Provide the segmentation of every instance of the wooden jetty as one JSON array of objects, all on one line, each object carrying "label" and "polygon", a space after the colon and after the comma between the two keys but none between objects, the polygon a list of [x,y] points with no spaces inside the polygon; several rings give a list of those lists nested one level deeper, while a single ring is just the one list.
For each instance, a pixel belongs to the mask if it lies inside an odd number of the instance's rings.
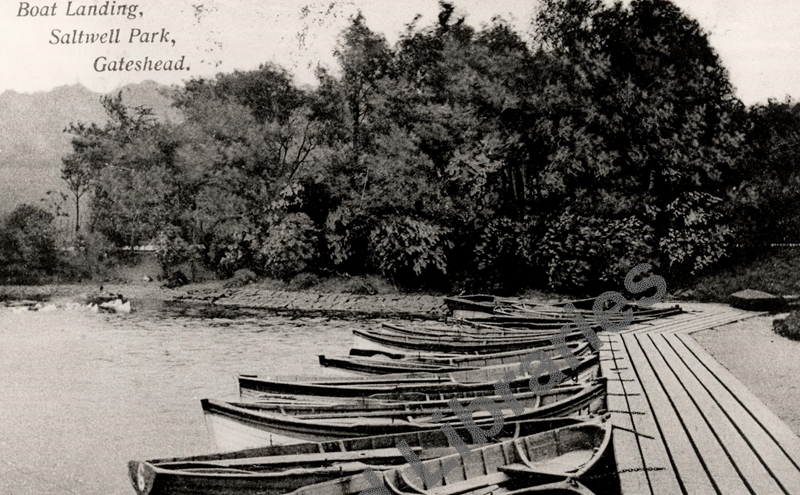
[{"label": "wooden jetty", "polygon": [[608,378],[608,407],[614,429],[614,448],[623,495],[690,494],[752,494],[800,494],[800,440],[791,430],[736,378],[701,348],[689,333],[743,320],[758,315],[726,306],[702,305],[686,313],[661,320],[632,325],[618,334],[606,332],[599,335],[605,343],[600,352],[602,373]]}]

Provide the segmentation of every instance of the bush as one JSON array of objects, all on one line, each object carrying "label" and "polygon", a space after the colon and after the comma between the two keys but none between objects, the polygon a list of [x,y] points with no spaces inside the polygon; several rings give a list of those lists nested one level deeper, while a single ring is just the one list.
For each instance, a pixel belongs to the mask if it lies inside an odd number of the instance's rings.
[{"label": "bush", "polygon": [[796,311],[792,311],[786,318],[773,320],[773,331],[779,335],[794,340],[800,341],[800,312]]},{"label": "bush", "polygon": [[174,270],[166,277],[164,281],[163,286],[169,288],[175,288],[183,286],[188,284],[189,280],[187,276],[180,270]]},{"label": "bush", "polygon": [[667,209],[672,225],[667,234],[659,243],[661,249],[668,261],[674,279],[696,275],[714,265],[729,255],[729,250],[733,235],[729,226],[725,224],[720,209],[721,199],[708,194],[691,192],[683,195],[668,205]]},{"label": "bush", "polygon": [[190,245],[181,235],[180,231],[177,227],[171,226],[160,231],[156,239],[156,252],[157,258],[164,274],[168,278],[175,267],[189,260],[191,256]]},{"label": "bush", "polygon": [[506,217],[491,219],[485,227],[478,232],[476,243],[473,250],[474,257],[467,273],[466,285],[471,292],[508,293],[514,293],[526,285],[530,285],[524,276],[526,272],[524,260],[519,255],[522,225]]},{"label": "bush", "polygon": [[423,276],[447,275],[447,253],[452,247],[452,242],[447,239],[449,230],[436,225],[406,217],[385,219],[370,234],[370,257],[375,267],[380,273],[396,283],[407,285],[418,285]]},{"label": "bush", "polygon": [[653,262],[652,241],[652,229],[636,218],[614,219],[578,216],[567,211],[551,224],[543,237],[538,250],[539,263],[546,268],[549,285],[553,288],[570,292],[578,290],[586,293],[597,292],[619,286],[629,270],[641,263]]},{"label": "bush", "polygon": [[226,287],[233,288],[237,287],[241,287],[250,283],[257,281],[258,279],[257,275],[253,271],[246,269],[238,269],[233,275],[224,285]]},{"label": "bush", "polygon": [[328,215],[325,225],[325,239],[330,260],[335,267],[346,272],[354,274],[363,273],[366,269],[370,228],[368,219],[364,216],[354,213],[348,206],[341,206]]},{"label": "bush", "polygon": [[18,283],[35,283],[46,277],[54,275],[60,264],[55,240],[56,236],[55,229],[53,225],[54,215],[38,207],[25,204],[18,207],[10,213],[0,229],[0,274],[5,282]]},{"label": "bush", "polygon": [[208,259],[216,271],[218,276],[225,278],[233,277],[240,270],[250,268],[255,266],[254,260],[257,247],[257,236],[248,231],[236,232],[214,239],[210,243],[210,248],[208,254]]},{"label": "bush", "polygon": [[63,271],[66,278],[79,280],[104,275],[108,269],[120,262],[117,255],[117,249],[104,235],[98,232],[79,235],[74,250],[67,258]]},{"label": "bush", "polygon": [[315,286],[319,283],[320,279],[315,273],[304,272],[297,275],[290,280],[288,285],[288,289],[297,291],[310,289]]},{"label": "bush", "polygon": [[271,228],[258,253],[260,259],[266,272],[273,276],[282,280],[287,280],[308,268],[318,256],[317,247],[318,235],[317,228],[305,213],[294,213],[287,215]]}]

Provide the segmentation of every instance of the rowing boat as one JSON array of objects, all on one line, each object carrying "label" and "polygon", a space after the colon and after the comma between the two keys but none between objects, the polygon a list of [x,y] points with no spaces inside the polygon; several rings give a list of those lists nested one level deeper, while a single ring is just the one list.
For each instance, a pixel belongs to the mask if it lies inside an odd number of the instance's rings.
[{"label": "rowing boat", "polygon": [[[246,404],[253,404],[260,410],[296,415],[313,415],[317,417],[328,416],[340,414],[355,415],[361,414],[405,417],[410,410],[420,415],[424,411],[437,411],[443,409],[453,398],[464,405],[477,397],[497,397],[498,391],[493,387],[484,389],[448,390],[433,391],[429,390],[417,390],[389,391],[366,396],[358,395],[359,391],[352,392],[352,395],[312,395],[264,393],[247,397]],[[569,381],[554,385],[551,389],[556,391],[562,388],[571,389],[577,385],[582,385],[598,380],[599,366],[595,364],[584,368]],[[529,382],[526,377],[521,380],[509,382],[509,392],[513,394],[523,406],[538,406],[538,397],[529,393]],[[547,382],[544,378],[540,376],[540,382]]]},{"label": "rowing boat", "polygon": [[444,298],[444,301],[450,311],[467,311],[489,313],[493,313],[497,307],[525,304],[523,305],[562,308],[568,304],[579,310],[592,310],[597,297],[593,297],[575,300],[569,300],[558,302],[544,304],[536,301],[507,297],[502,297],[486,294],[475,294],[473,295],[449,296]]},{"label": "rowing boat", "polygon": [[[452,392],[493,392],[495,384],[510,372],[515,376],[520,362],[486,367],[470,370],[461,370],[445,374],[417,373],[388,375],[349,381],[330,381],[322,377],[316,380],[306,380],[282,381],[244,375],[238,377],[240,397],[250,397],[265,393],[270,394],[289,394],[299,396],[345,397],[364,397],[376,394],[397,394],[410,393],[435,395]],[[571,375],[580,374],[598,364],[598,355],[587,353],[576,359],[579,363],[573,369],[562,356],[551,359],[552,365],[563,374],[565,379]],[[530,372],[538,370],[541,361],[530,361],[527,372],[507,382],[511,390],[521,389],[529,386]],[[550,373],[542,373],[539,379],[541,383],[547,383],[550,379]]]},{"label": "rowing boat", "polygon": [[497,303],[497,297],[493,295],[483,294],[455,296],[444,297],[444,301],[449,311],[470,311],[492,313]]},{"label": "rowing boat", "polygon": [[[459,339],[444,337],[422,337],[407,335],[401,335],[381,329],[373,330],[353,330],[355,348],[389,351],[394,349],[463,354],[484,354],[549,346],[553,344],[550,338],[559,335],[554,331],[550,336],[523,338],[504,338],[494,337]],[[568,342],[587,338],[582,332],[577,330],[564,334],[564,340]]]},{"label": "rowing boat", "polygon": [[[454,318],[450,321],[469,323],[469,322],[484,323],[515,329],[532,327],[531,328],[541,327],[543,320],[550,321],[552,325],[568,323],[574,319],[576,314],[581,316],[590,323],[596,323],[596,316],[593,311],[585,310],[578,310],[574,313],[568,313],[554,307],[555,312],[535,307],[519,306],[515,305],[511,307],[498,307],[493,315],[489,315],[466,318]],[[631,316],[631,323],[639,323],[665,317],[677,315],[684,311],[677,305],[665,308],[643,309],[633,306],[621,310],[633,309]],[[618,313],[609,313],[610,321],[621,321],[624,317]]]},{"label": "rowing boat", "polygon": [[[443,468],[446,462],[457,465],[443,477],[430,483],[422,479],[415,466],[408,464],[395,468],[373,471],[375,477],[393,494],[418,494],[441,495],[506,493],[520,495],[528,493],[550,494],[563,493],[593,493],[583,485],[601,487],[604,493],[619,492],[618,481],[612,477],[616,470],[611,442],[612,428],[609,423],[592,422],[562,428],[534,435],[504,441],[475,449],[467,456],[456,454],[422,462],[424,470],[431,473]],[[374,487],[364,473],[301,488],[290,495],[356,495]]]},{"label": "rowing boat", "polygon": [[[449,355],[442,357],[419,354],[391,353],[358,349],[351,349],[350,356],[328,357],[324,355],[319,356],[319,361],[322,366],[346,370],[350,372],[370,375],[419,372],[436,373],[448,373],[454,371],[474,369],[501,364],[519,363],[521,358],[531,351],[527,349],[514,351],[473,356],[455,355]],[[568,349],[575,357],[579,357],[591,350],[588,343],[573,343],[566,344]],[[551,346],[537,348],[552,358],[560,355],[561,349]]]},{"label": "rowing boat", "polygon": [[[396,460],[384,450],[392,448],[397,455],[396,445],[403,440],[412,448],[421,460],[429,459],[455,453],[447,436],[441,429],[408,433],[280,446],[263,447],[226,453],[141,461],[132,461],[128,463],[129,477],[138,495],[270,495],[287,492],[312,483],[320,482],[325,475],[331,478],[342,476],[357,463],[374,465],[376,460],[384,464]],[[506,422],[494,439],[500,440],[527,436],[580,423],[581,419],[572,417]],[[455,433],[467,444],[473,444],[472,436],[465,427],[454,428]],[[343,469],[338,475],[332,467]]]},{"label": "rowing boat", "polygon": [[[317,414],[307,411],[303,414],[291,415],[291,407],[285,415],[271,403],[260,409],[258,403],[231,403],[204,398],[201,402],[208,428],[220,450],[234,450],[259,446],[297,443],[303,441],[317,441],[417,431],[440,428],[443,424],[432,421],[432,414],[441,413],[444,421],[458,422],[446,400],[403,403],[396,404],[394,408],[381,408],[361,411],[347,410]],[[524,408],[522,414],[513,417],[518,420],[560,416],[584,415],[605,409],[604,401],[605,381],[600,379],[592,383],[572,386],[555,387],[549,392],[538,396],[532,392],[515,394],[515,398]],[[502,406],[504,416],[510,419],[514,415],[500,396],[486,396],[491,400]],[[485,422],[493,419],[486,413],[480,411],[475,413],[476,423]],[[465,407],[471,399],[455,397]]]},{"label": "rowing boat", "polygon": [[354,373],[373,375],[377,374],[382,375],[400,373],[424,372],[429,373],[446,373],[466,369],[476,369],[476,367],[465,366],[460,368],[452,365],[438,364],[429,364],[405,360],[406,361],[395,360],[389,361],[349,356],[340,356],[328,357],[323,354],[318,357],[320,366],[339,369]]},{"label": "rowing boat", "polygon": [[[446,324],[429,325],[431,324],[413,326],[384,323],[380,327],[386,331],[406,335],[416,335],[440,337],[447,336],[516,337],[534,336],[556,332],[566,325],[573,326],[571,321],[553,319],[548,322],[527,321],[530,319],[513,316],[505,316],[503,317],[457,318],[450,318]],[[472,322],[488,322],[485,327],[476,327]],[[509,322],[508,326],[502,323]]]}]

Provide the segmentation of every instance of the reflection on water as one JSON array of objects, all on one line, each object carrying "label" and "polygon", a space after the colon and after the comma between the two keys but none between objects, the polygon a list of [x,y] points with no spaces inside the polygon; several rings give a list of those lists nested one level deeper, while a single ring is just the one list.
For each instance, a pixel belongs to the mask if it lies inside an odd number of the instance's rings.
[{"label": "reflection on water", "polygon": [[205,397],[232,398],[236,395],[236,374],[338,374],[318,365],[317,354],[344,354],[350,349],[352,329],[377,326],[378,321],[336,320],[325,318],[292,318],[236,312],[220,308],[157,303],[139,304],[135,313],[118,315],[65,310],[61,304],[55,311],[17,313],[0,306],[0,436],[0,494],[62,494],[112,495],[133,493],[125,474],[127,460],[196,454],[212,450],[198,400]]}]

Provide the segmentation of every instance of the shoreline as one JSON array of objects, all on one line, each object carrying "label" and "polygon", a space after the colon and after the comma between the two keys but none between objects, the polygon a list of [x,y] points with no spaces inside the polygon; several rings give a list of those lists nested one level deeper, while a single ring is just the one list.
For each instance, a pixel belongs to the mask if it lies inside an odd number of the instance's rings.
[{"label": "shoreline", "polygon": [[226,287],[224,283],[217,281],[191,284],[174,289],[165,288],[156,282],[57,284],[50,284],[30,286],[0,286],[0,303],[16,302],[21,303],[46,302],[58,300],[82,303],[92,296],[100,294],[120,294],[132,301],[134,309],[137,303],[156,302],[174,302],[188,304],[213,305],[233,310],[255,310],[290,316],[321,316],[369,318],[402,318],[444,320],[449,313],[442,297],[433,295],[392,293],[376,294],[357,294],[341,292],[322,292],[310,290],[299,290],[275,289],[273,284],[247,284],[240,287]]},{"label": "shoreline", "polygon": [[[189,284],[176,288],[168,288],[155,281],[94,282],[32,285],[0,285],[0,304],[29,304],[59,301],[70,302],[85,302],[95,296],[119,294],[132,301],[134,312],[138,303],[145,305],[152,302],[209,305],[231,310],[258,311],[287,316],[321,316],[368,319],[374,318],[425,319],[443,321],[451,314],[445,303],[443,294],[420,293],[404,293],[385,286],[368,294],[344,290],[341,284],[307,288],[294,288],[268,279],[258,282],[231,284],[230,280],[214,280]],[[569,298],[559,294],[534,291],[519,297],[547,304]],[[669,297],[669,304],[690,305],[694,302]]]}]

